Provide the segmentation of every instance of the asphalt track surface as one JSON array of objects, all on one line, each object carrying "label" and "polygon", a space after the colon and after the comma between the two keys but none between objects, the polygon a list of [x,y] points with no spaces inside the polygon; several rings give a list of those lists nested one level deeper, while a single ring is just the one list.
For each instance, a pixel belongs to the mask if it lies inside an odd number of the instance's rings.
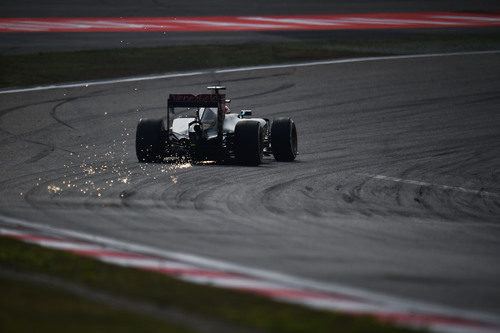
[{"label": "asphalt track surface", "polygon": [[[0,213],[38,223],[226,261],[328,283],[341,284],[405,298],[500,315],[500,227],[500,115],[497,110],[500,97],[500,54],[469,55],[374,61],[304,67],[207,74],[167,79],[1,95],[0,122]],[[300,155],[295,163],[278,163],[271,159],[258,167],[205,164],[138,164],[135,155],[135,126],[140,117],[161,117],[165,111],[167,93],[204,93],[204,87],[219,81],[227,85],[233,111],[248,107],[263,117],[291,116],[298,125]]]}]

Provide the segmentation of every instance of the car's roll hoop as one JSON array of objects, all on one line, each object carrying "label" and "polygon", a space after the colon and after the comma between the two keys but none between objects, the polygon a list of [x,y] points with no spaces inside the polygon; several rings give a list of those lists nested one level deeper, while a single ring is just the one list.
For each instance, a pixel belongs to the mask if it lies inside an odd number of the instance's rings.
[{"label": "car's roll hoop", "polygon": [[208,86],[207,89],[209,90],[213,90],[214,94],[219,94],[219,91],[222,90],[226,90],[226,87],[224,86]]}]

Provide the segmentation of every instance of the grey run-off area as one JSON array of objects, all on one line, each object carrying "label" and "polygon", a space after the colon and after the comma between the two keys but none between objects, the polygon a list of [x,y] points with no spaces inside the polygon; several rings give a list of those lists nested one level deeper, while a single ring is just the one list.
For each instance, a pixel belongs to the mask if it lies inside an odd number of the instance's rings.
[{"label": "grey run-off area", "polygon": [[[428,58],[388,60],[281,69],[209,74],[181,78],[1,95],[0,138],[1,168],[0,213],[52,226],[70,229],[275,271],[328,283],[342,284],[396,296],[500,315],[499,218],[500,214],[499,185],[500,147],[500,54],[487,54]],[[300,155],[295,163],[280,163],[270,160],[260,167],[187,163],[146,165],[137,163],[134,150],[135,125],[140,117],[162,117],[168,93],[205,93],[204,87],[218,81],[226,84],[234,112],[245,107],[264,117],[292,116],[298,125]],[[454,186],[480,192],[455,191]],[[390,178],[422,182],[393,182]]]}]

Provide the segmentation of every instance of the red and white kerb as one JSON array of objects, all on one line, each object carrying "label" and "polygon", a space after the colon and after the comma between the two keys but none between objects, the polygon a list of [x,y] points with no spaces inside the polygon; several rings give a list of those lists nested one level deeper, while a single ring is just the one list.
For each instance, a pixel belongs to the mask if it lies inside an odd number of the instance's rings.
[{"label": "red and white kerb", "polygon": [[406,309],[382,300],[376,300],[362,297],[344,292],[337,293],[320,291],[309,288],[298,288],[284,282],[269,280],[247,274],[221,270],[166,257],[133,252],[111,247],[109,244],[102,244],[72,237],[60,236],[45,230],[22,226],[0,226],[0,235],[51,248],[93,258],[107,263],[151,271],[194,283],[202,284],[265,296],[280,301],[298,304],[317,309],[336,311],[354,315],[371,315],[380,320],[411,327],[424,327],[435,331],[450,332],[500,332],[500,324],[448,315],[430,311],[418,311]]}]

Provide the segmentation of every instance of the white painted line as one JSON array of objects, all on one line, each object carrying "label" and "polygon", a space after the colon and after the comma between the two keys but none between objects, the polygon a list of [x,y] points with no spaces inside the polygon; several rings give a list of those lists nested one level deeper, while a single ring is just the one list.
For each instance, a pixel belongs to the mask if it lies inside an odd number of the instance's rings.
[{"label": "white painted line", "polygon": [[10,225],[28,227],[57,235],[84,240],[105,245],[131,253],[152,255],[158,257],[163,257],[209,269],[241,274],[254,278],[265,280],[292,288],[298,288],[302,290],[313,290],[336,294],[342,294],[365,299],[369,302],[384,304],[385,309],[397,309],[399,313],[423,313],[461,318],[479,321],[485,321],[500,326],[500,320],[497,316],[485,313],[461,310],[417,301],[413,301],[354,288],[332,283],[324,283],[304,278],[296,277],[281,273],[249,267],[195,255],[160,249],[149,246],[137,244],[82,232],[52,227],[0,214],[0,221]]},{"label": "white painted line", "polygon": [[26,240],[26,242],[37,244],[38,244],[45,247],[64,250],[70,249],[73,250],[101,250],[104,248],[99,246],[88,244],[74,242],[62,241],[58,241],[36,240]]},{"label": "white painted line", "polygon": [[334,26],[340,25],[344,25],[344,24],[333,19],[310,19],[288,18],[279,18],[257,17],[240,17],[240,19],[244,20],[257,21],[266,22],[285,23],[289,23],[301,25],[312,25],[325,26],[336,25]]},{"label": "white painted line", "polygon": [[196,20],[175,20],[176,23],[195,24],[207,26],[219,26],[242,27],[265,28],[286,28],[290,26],[284,25],[261,24],[248,23],[228,22],[221,22]]},{"label": "white painted line", "polygon": [[131,258],[109,257],[102,257],[101,260],[108,263],[124,266],[140,268],[161,269],[165,268],[168,269],[195,269],[198,268],[194,266],[176,262],[158,259],[141,259]]},{"label": "white painted line", "polygon": [[235,279],[235,278],[216,277],[198,276],[181,276],[180,278],[183,280],[199,284],[204,284],[217,286],[221,287],[232,288],[255,288],[278,289],[284,289],[283,285],[256,279],[242,278]]},{"label": "white painted line", "polygon": [[481,190],[477,190],[456,186],[443,185],[420,181],[405,179],[394,177],[382,175],[370,174],[366,174],[364,173],[359,175],[361,175],[375,179],[387,181],[397,182],[409,184],[418,186],[431,187],[439,188],[445,190],[451,190],[471,194],[482,196],[486,196],[500,198],[500,194],[495,193]]},{"label": "white painted line", "polygon": [[17,22],[18,24],[23,25],[36,27],[40,27],[45,30],[61,28],[91,28],[92,26],[93,25],[84,24],[80,24],[65,22],[56,22],[34,21],[28,20],[26,21],[21,21]]},{"label": "white painted line", "polygon": [[1,23],[0,26],[0,28],[2,28],[10,30],[32,31],[36,31],[39,32],[43,31],[47,31],[49,29],[44,29],[41,27],[35,25],[29,24],[29,25],[17,23],[18,24],[11,24]]},{"label": "white painted line", "polygon": [[73,88],[86,87],[100,85],[104,85],[121,83],[143,81],[163,79],[183,77],[194,76],[208,74],[208,72],[188,72],[184,73],[177,73],[163,74],[144,76],[105,80],[74,83],[64,84],[59,84],[44,86],[40,86],[28,88],[24,88],[5,90],[0,90],[0,94],[22,93],[25,92],[39,91],[56,89]]},{"label": "white painted line", "polygon": [[339,19],[339,22],[348,23],[372,24],[373,25],[377,24],[382,25],[395,25],[399,26],[401,25],[424,24],[441,25],[452,26],[456,26],[456,23],[447,21],[448,22],[436,21],[421,20],[409,19],[387,19],[365,18],[358,18],[354,17],[350,18]]},{"label": "white painted line", "polygon": [[237,72],[243,72],[261,70],[267,70],[289,68],[306,67],[327,65],[349,63],[353,63],[379,61],[405,59],[429,58],[436,57],[461,56],[473,55],[492,54],[500,53],[500,50],[492,50],[490,51],[482,51],[460,52],[446,53],[424,54],[372,57],[342,59],[286,64],[253,66],[213,70],[179,73],[172,73],[132,77],[104,80],[63,84],[58,84],[25,88],[0,90],[0,94],[7,94],[20,93],[58,89],[77,88],[101,85],[107,85],[123,83],[165,79],[213,74],[217,74]]},{"label": "white painted line", "polygon": [[93,28],[144,28],[148,27],[148,25],[142,24],[122,23],[109,21],[101,20],[103,21],[90,21],[80,20],[76,20],[71,23],[76,24],[86,25]]},{"label": "white painted line", "polygon": [[448,19],[453,20],[463,20],[478,21],[499,22],[500,20],[500,18],[485,17],[469,16],[430,16],[430,18]]},{"label": "white painted line", "polygon": [[461,52],[450,53],[428,54],[405,55],[397,56],[365,57],[361,58],[340,59],[299,63],[292,64],[272,65],[253,66],[247,67],[224,69],[213,71],[216,73],[243,72],[247,71],[275,69],[288,68],[305,67],[326,65],[337,64],[352,63],[367,62],[389,60],[409,59],[454,56],[472,55],[491,54],[495,54],[500,53],[500,50],[496,50],[492,51]]},{"label": "white painted line", "polygon": [[312,308],[319,309],[326,309],[336,311],[346,312],[367,313],[374,314],[384,312],[388,312],[388,309],[377,304],[363,303],[350,301],[338,300],[327,299],[309,298],[297,298],[295,301],[293,298],[283,297],[275,297],[278,299],[285,300],[294,303],[306,305]]},{"label": "white painted line", "polygon": [[20,232],[15,230],[6,229],[2,228],[0,228],[0,235],[13,236],[24,236],[25,234],[24,232]]}]

